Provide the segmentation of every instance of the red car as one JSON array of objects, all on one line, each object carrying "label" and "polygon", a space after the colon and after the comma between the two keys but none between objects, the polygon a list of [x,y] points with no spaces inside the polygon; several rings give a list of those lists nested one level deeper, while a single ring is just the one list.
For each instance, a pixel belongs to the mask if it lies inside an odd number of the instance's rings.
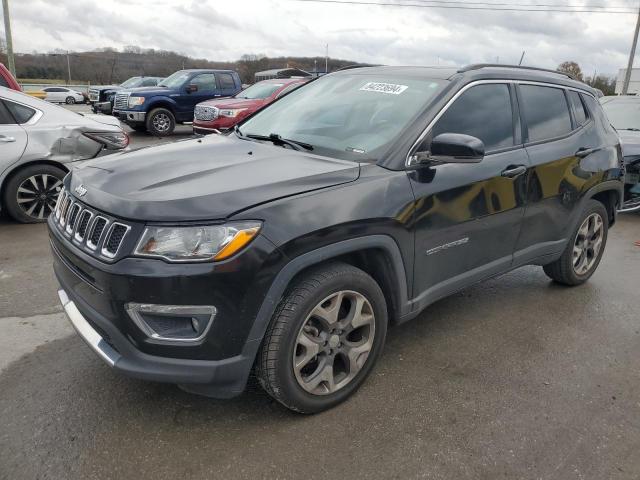
[{"label": "red car", "polygon": [[7,68],[0,62],[0,86],[19,91],[23,91],[19,85],[13,76]]},{"label": "red car", "polygon": [[284,79],[272,79],[259,82],[242,91],[233,97],[228,98],[207,100],[195,106],[193,128],[195,133],[207,134],[231,128],[246,117],[308,81],[308,78],[288,78]]}]

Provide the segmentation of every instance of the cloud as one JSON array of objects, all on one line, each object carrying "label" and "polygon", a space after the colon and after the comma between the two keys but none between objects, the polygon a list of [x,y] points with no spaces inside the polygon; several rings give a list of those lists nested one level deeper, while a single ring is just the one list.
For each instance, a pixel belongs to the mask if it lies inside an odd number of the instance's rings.
[{"label": "cloud", "polygon": [[[57,0],[54,9],[47,0],[22,0],[11,4],[14,47],[17,52],[48,51],[58,48],[79,51],[110,46],[118,48],[128,45],[177,51],[199,58],[215,60],[236,60],[244,53],[261,53],[272,56],[323,56],[327,42],[332,57],[377,64],[433,65],[438,63],[453,65],[482,62],[518,63],[522,50],[526,51],[525,64],[553,68],[565,60],[576,60],[586,72],[614,73],[626,64],[635,22],[634,15],[494,11],[325,4],[276,0],[243,0],[226,4],[212,0],[175,1],[171,0]],[[585,5],[603,3],[589,0],[580,4]],[[533,0],[520,0],[516,3],[537,3]]]}]

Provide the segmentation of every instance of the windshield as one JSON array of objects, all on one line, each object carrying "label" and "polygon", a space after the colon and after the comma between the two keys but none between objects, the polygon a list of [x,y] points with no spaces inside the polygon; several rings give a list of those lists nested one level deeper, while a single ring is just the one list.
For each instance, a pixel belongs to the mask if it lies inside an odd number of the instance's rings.
[{"label": "windshield", "polygon": [[251,86],[237,94],[235,98],[250,99],[263,99],[271,96],[279,89],[285,84],[283,83],[260,82]]},{"label": "windshield", "polygon": [[613,127],[618,130],[640,130],[640,99],[636,100],[616,100],[614,99],[603,104],[602,106]]},{"label": "windshield", "polygon": [[242,135],[252,135],[268,137],[272,133],[295,142],[302,142],[313,147],[314,153],[350,160],[375,160],[429,102],[445,83],[444,81],[398,76],[342,74],[322,78],[294,91],[255,115],[240,126]]},{"label": "windshield", "polygon": [[177,88],[184,84],[189,77],[189,73],[184,71],[178,71],[166,78],[160,83],[158,85],[162,87]]},{"label": "windshield", "polygon": [[126,88],[136,87],[139,83],[140,81],[140,77],[131,77],[120,85],[121,87]]}]

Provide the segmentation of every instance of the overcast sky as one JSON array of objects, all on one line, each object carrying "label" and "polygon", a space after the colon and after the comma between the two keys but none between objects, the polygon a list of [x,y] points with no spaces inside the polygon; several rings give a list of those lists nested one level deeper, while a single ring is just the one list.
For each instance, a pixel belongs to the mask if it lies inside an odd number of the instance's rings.
[{"label": "overcast sky", "polygon": [[[163,0],[10,0],[14,48],[16,52],[49,51],[58,48],[80,51],[109,46],[119,48],[128,45],[177,51],[191,56],[213,60],[236,60],[244,53],[259,53],[271,56],[323,56],[326,42],[332,57],[379,64],[408,65],[462,64],[482,62],[517,63],[522,50],[526,50],[525,64],[554,68],[564,60],[576,60],[588,76],[595,71],[613,74],[626,65],[636,19],[634,15],[489,11],[471,11],[448,9],[302,3],[289,0],[199,0],[195,1]],[[487,0],[494,3],[520,3],[616,5],[634,4],[629,0],[593,0],[589,2],[572,0]]]}]

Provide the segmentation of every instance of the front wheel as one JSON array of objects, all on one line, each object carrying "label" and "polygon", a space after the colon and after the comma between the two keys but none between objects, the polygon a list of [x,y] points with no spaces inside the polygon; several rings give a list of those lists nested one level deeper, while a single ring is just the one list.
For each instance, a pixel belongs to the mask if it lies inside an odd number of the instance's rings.
[{"label": "front wheel", "polygon": [[76,103],[75,98],[71,96],[68,96],[65,101],[65,103],[71,105]]},{"label": "front wheel", "polygon": [[356,391],[371,371],[383,347],[387,326],[387,314],[385,298],[378,284],[364,271],[344,263],[333,263],[314,269],[295,282],[278,306],[266,333],[256,364],[256,374],[262,386],[270,395],[289,409],[305,414],[316,413],[330,408],[345,400]]},{"label": "front wheel", "polygon": [[557,260],[543,267],[545,272],[550,278],[559,283],[571,286],[582,284],[591,277],[599,264],[603,254],[608,234],[608,218],[607,211],[601,202],[589,199],[579,221],[578,226],[561,257]]},{"label": "front wheel", "polygon": [[149,112],[146,121],[146,127],[149,132],[150,133],[156,136],[168,136],[175,130],[175,118],[170,110],[163,108],[157,108]]},{"label": "front wheel", "polygon": [[11,176],[7,183],[4,193],[4,203],[9,214],[16,220],[23,223],[31,223],[44,222],[54,209],[60,191],[62,187],[62,180],[67,173],[63,170],[51,165],[41,164],[27,167]]}]

